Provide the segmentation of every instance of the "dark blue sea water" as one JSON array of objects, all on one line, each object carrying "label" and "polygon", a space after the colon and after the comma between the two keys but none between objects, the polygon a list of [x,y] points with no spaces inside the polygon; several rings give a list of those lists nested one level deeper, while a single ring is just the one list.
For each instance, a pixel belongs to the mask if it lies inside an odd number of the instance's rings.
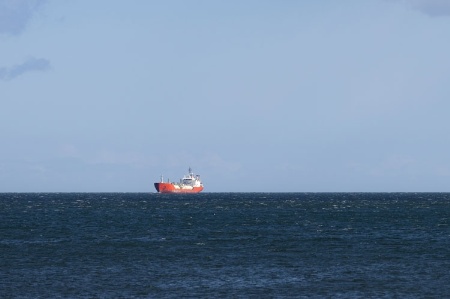
[{"label": "dark blue sea water", "polygon": [[442,298],[450,296],[450,194],[435,193],[207,193],[192,195],[174,195],[135,193],[37,193],[31,194],[9,193],[0,195],[0,298],[176,298],[181,297],[204,298],[221,297],[244,298]]}]

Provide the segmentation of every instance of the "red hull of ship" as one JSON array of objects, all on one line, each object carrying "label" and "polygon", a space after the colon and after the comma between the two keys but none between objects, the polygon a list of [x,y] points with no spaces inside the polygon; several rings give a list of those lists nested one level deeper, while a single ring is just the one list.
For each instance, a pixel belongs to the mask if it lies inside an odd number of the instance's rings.
[{"label": "red hull of ship", "polygon": [[162,193],[198,193],[202,191],[203,189],[203,187],[194,187],[191,189],[187,189],[175,188],[175,186],[171,183],[163,183],[159,182],[161,183],[154,183],[155,189],[156,187],[157,192]]}]

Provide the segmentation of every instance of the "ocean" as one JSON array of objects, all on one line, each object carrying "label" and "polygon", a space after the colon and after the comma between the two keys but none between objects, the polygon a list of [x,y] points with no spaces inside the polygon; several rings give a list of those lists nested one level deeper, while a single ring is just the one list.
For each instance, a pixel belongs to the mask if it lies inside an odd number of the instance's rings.
[{"label": "ocean", "polygon": [[145,193],[2,193],[0,197],[0,298],[446,298],[450,293],[450,193],[203,193],[190,195]]}]

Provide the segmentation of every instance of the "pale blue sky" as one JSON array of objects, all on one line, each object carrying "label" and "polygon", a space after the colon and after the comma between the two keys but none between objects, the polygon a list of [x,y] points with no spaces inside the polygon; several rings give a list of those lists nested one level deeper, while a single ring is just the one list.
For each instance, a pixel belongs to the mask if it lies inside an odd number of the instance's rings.
[{"label": "pale blue sky", "polygon": [[112,1],[0,0],[0,192],[154,192],[153,184],[162,175],[177,181],[190,167],[202,176],[207,192],[265,191],[270,192],[450,191],[450,58],[450,0],[335,0],[310,1],[226,0]]}]

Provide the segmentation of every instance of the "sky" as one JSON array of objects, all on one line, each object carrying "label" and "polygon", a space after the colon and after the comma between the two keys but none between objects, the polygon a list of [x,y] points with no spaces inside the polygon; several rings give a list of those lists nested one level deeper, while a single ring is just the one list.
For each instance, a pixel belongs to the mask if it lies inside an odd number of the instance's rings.
[{"label": "sky", "polygon": [[155,192],[153,185],[162,176],[176,182],[191,168],[202,177],[206,192],[450,192],[450,0],[344,0],[340,1],[208,0],[126,1],[104,0],[0,0],[0,192]]}]

